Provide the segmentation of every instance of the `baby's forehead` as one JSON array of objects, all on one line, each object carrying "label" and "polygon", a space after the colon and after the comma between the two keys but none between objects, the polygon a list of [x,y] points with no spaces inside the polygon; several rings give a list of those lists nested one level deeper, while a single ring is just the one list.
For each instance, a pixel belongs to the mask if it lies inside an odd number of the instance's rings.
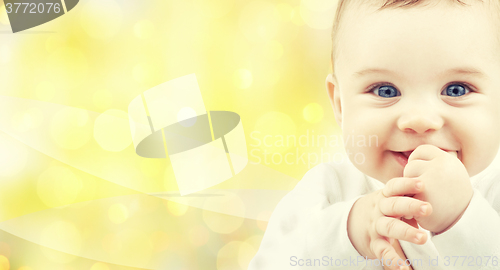
[{"label": "baby's forehead", "polygon": [[349,18],[354,16],[368,13],[375,16],[377,12],[388,11],[394,11],[399,13],[412,12],[416,10],[426,10],[438,7],[442,8],[444,7],[450,9],[460,8],[466,10],[481,9],[490,15],[496,15],[495,18],[500,18],[500,0],[443,0],[439,1],[431,0],[341,0],[339,8],[342,12],[351,15],[342,17]]},{"label": "baby's forehead", "polygon": [[413,8],[431,8],[441,4],[449,5],[447,6],[451,7],[457,6],[462,7],[470,7],[476,5],[484,5],[488,7],[492,7],[495,5],[500,6],[499,0],[443,0],[439,1],[433,0],[339,0],[339,4],[340,6],[344,5],[344,8],[349,8],[354,7],[356,8],[365,7],[379,10],[390,9],[409,10]]},{"label": "baby's forehead", "polygon": [[[379,21],[386,21],[383,27],[390,28],[396,25],[405,25],[402,29],[401,39],[406,35],[412,35],[413,31],[420,32],[430,30],[447,24],[449,29],[455,31],[462,26],[447,23],[444,19],[448,13],[453,13],[465,18],[468,17],[471,27],[476,27],[476,30],[496,39],[496,52],[490,52],[493,54],[500,53],[500,34],[495,30],[500,28],[500,0],[440,0],[442,1],[417,0],[340,0],[336,18],[332,33],[333,48],[332,49],[332,63],[334,64],[341,50],[349,50],[351,44],[343,46],[342,44],[349,40],[352,35],[362,28],[365,33],[367,28],[373,29],[374,36],[381,32],[388,32],[384,29],[376,29],[376,25],[380,25]],[[486,21],[479,27],[477,21]],[[368,38],[361,42],[369,42]],[[430,15],[435,20],[429,20]],[[392,36],[398,38],[399,36],[394,35]],[[387,46],[394,46],[392,43]]]}]

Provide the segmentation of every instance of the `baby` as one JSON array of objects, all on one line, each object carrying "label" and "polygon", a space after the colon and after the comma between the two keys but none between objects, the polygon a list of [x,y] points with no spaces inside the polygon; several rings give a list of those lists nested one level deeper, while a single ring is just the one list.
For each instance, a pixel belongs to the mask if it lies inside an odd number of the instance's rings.
[{"label": "baby", "polygon": [[339,0],[333,32],[332,73],[326,79],[327,91],[333,107],[336,119],[344,134],[364,137],[377,136],[377,145],[346,144],[346,151],[364,154],[365,162],[325,163],[312,168],[291,192],[284,197],[273,212],[259,250],[251,262],[249,269],[435,269],[500,269],[500,182],[498,150],[500,143],[500,13],[500,0]]}]

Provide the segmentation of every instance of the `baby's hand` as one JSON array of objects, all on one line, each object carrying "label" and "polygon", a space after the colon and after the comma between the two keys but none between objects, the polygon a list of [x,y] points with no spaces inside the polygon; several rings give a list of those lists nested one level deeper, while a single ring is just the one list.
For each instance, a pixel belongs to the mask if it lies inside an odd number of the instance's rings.
[{"label": "baby's hand", "polygon": [[[369,194],[356,201],[351,210],[348,221],[348,234],[353,245],[362,256],[366,256],[370,259],[384,259],[384,262],[391,259],[392,263],[389,269],[398,269],[398,262],[404,266],[404,260],[399,256],[394,248],[391,244],[396,238],[417,244],[425,244],[428,235],[398,218],[403,217],[417,217],[429,215],[432,211],[430,204],[411,197],[402,196],[408,194],[418,194],[424,190],[424,184],[416,179],[404,178],[394,178],[387,182],[386,186],[382,189]],[[409,269],[405,266],[400,269]],[[422,210],[422,206],[427,207]]]},{"label": "baby's hand", "polygon": [[417,217],[416,220],[421,227],[435,233],[440,233],[446,230],[453,225],[461,216],[467,207],[473,195],[473,191],[468,174],[464,166],[457,157],[455,152],[446,152],[432,145],[420,145],[413,151],[409,157],[408,162],[404,170],[404,177],[420,179],[424,183],[426,188],[423,192],[417,194],[412,198],[428,202],[432,205],[433,211],[431,215],[427,216]]}]

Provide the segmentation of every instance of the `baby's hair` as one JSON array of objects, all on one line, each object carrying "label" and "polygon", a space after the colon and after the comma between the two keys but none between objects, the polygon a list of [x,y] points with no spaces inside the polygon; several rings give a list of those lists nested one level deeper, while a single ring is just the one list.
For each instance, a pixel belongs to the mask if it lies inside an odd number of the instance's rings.
[{"label": "baby's hair", "polygon": [[[410,8],[419,5],[427,5],[430,3],[436,3],[441,1],[411,0],[339,0],[332,29],[332,44],[331,63],[333,76],[335,77],[335,58],[338,52],[338,47],[339,34],[343,17],[344,17],[347,9],[364,5],[375,7],[379,7],[376,10],[378,11],[391,8],[395,9],[398,8]],[[493,12],[499,23],[500,21],[500,0],[486,0],[489,4],[493,4],[495,8],[490,8]],[[458,4],[464,6],[468,5],[460,0],[446,0],[449,2]],[[477,0],[475,1],[483,2],[483,0]]]}]

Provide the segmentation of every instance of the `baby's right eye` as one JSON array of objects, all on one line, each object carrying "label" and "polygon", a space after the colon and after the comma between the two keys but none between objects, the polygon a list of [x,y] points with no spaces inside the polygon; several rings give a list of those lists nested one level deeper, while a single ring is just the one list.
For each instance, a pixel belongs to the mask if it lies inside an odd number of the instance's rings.
[{"label": "baby's right eye", "polygon": [[371,92],[373,92],[377,95],[384,98],[390,98],[394,97],[399,96],[401,95],[397,89],[395,87],[387,85],[380,85],[373,87],[371,90]]}]

